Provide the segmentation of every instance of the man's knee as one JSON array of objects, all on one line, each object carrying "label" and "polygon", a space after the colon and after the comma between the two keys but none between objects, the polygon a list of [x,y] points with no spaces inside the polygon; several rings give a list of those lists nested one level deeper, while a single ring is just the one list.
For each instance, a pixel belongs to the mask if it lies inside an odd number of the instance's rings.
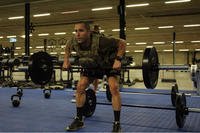
[{"label": "man's knee", "polygon": [[110,84],[109,85],[111,93],[113,96],[118,95],[119,95],[119,86],[117,81],[112,81],[108,83]]},{"label": "man's knee", "polygon": [[84,79],[82,81],[81,79],[78,83],[76,92],[79,94],[84,94],[85,93],[85,89],[86,89],[88,85],[88,81]]}]

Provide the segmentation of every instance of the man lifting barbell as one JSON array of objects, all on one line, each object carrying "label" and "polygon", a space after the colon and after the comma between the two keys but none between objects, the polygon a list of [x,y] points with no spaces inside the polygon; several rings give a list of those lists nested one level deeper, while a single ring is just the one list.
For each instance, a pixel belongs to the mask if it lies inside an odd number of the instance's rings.
[{"label": "man lifting barbell", "polygon": [[[112,95],[112,104],[114,112],[113,132],[117,132],[121,131],[120,121],[121,99],[119,91],[119,85],[117,77],[120,73],[121,63],[121,59],[125,52],[125,47],[126,45],[124,40],[120,39],[109,38],[101,36],[94,34],[90,31],[90,25],[86,22],[80,22],[75,25],[75,36],[67,43],[65,51],[63,67],[65,69],[70,69],[70,64],[69,59],[71,51],[75,51],[79,59],[79,63],[83,68],[81,74],[80,79],[77,86],[76,97],[77,115],[74,120],[66,129],[68,131],[73,131],[83,127],[84,126],[83,119],[84,106],[86,98],[85,91],[92,79],[98,78],[102,78],[104,74],[107,75],[111,93]],[[98,68],[96,69],[86,69],[89,67]],[[109,67],[112,69],[104,69]]]}]

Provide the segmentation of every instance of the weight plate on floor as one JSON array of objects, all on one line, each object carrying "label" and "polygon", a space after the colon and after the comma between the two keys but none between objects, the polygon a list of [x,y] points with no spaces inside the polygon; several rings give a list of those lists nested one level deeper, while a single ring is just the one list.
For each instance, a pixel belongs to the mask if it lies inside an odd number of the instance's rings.
[{"label": "weight plate on floor", "polygon": [[171,101],[173,106],[177,106],[175,105],[176,103],[176,99],[177,93],[179,93],[178,89],[178,85],[176,84],[175,83],[172,87],[171,92]]},{"label": "weight plate on floor", "polygon": [[184,126],[186,117],[186,112],[185,111],[187,107],[186,106],[186,98],[184,93],[182,94],[178,94],[176,100],[176,122],[179,128],[182,128]]},{"label": "weight plate on floor", "polygon": [[95,111],[96,105],[96,95],[94,91],[95,90],[89,89],[87,89],[86,92],[86,101],[84,107],[84,115],[85,117],[89,117],[92,116]]}]

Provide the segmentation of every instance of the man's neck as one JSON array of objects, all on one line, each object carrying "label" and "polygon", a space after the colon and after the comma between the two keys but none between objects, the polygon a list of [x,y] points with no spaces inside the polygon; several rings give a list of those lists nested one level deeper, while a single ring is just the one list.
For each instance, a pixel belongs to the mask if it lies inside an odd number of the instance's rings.
[{"label": "man's neck", "polygon": [[86,46],[86,47],[91,45],[91,36],[84,42],[79,44],[85,46]]}]

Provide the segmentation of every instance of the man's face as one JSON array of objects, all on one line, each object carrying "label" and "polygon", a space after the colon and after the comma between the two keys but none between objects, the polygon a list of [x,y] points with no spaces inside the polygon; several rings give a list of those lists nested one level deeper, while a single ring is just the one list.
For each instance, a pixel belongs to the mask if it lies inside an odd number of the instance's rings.
[{"label": "man's face", "polygon": [[81,23],[77,24],[75,24],[75,37],[78,43],[82,43],[86,42],[89,37],[90,33],[90,31],[86,29],[85,24]]}]

